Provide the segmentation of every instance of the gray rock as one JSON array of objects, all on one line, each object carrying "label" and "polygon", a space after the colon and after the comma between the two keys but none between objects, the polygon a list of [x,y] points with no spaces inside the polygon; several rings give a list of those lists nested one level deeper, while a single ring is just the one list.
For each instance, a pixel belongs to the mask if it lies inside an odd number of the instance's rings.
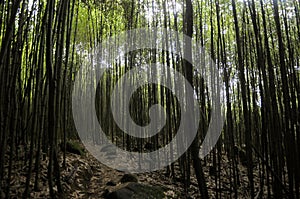
[{"label": "gray rock", "polygon": [[108,199],[128,199],[132,198],[139,199],[163,199],[164,197],[163,189],[159,187],[156,187],[142,184],[134,182],[132,182],[127,185],[126,186],[106,194],[105,198]]},{"label": "gray rock", "polygon": [[110,144],[109,144],[102,146],[100,150],[100,152],[106,152],[106,153],[110,152],[115,151],[114,145]]},{"label": "gray rock", "polygon": [[138,180],[136,176],[132,174],[124,174],[120,180],[121,183],[132,182],[138,182]]},{"label": "gray rock", "polygon": [[116,183],[113,181],[109,181],[105,184],[108,186],[116,186]]}]

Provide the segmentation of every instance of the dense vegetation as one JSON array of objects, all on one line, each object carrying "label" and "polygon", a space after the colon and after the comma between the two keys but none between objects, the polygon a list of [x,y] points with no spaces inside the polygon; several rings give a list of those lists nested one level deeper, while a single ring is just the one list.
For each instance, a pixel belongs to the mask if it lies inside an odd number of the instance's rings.
[{"label": "dense vegetation", "polygon": [[[187,152],[175,163],[166,168],[170,178],[180,178],[185,188],[185,196],[189,196],[189,189],[194,171],[198,182],[199,192],[202,198],[209,198],[208,189],[214,187],[216,198],[225,197],[241,198],[237,190],[241,181],[239,166],[242,164],[247,170],[248,195],[252,198],[300,198],[300,47],[300,6],[298,0],[187,0],[183,1],[173,0],[104,0],[98,1],[80,0],[1,0],[0,5],[0,170],[0,197],[10,198],[12,194],[11,185],[16,171],[20,168],[26,169],[26,182],[22,188],[24,198],[28,198],[33,190],[39,189],[41,178],[40,173],[42,160],[48,159],[47,176],[50,195],[53,199],[57,192],[63,196],[64,189],[61,183],[61,171],[65,170],[68,140],[78,139],[72,113],[72,91],[75,77],[83,79],[80,90],[84,93],[97,88],[97,97],[96,104],[99,121],[111,141],[124,149],[134,151],[154,150],[168,143],[176,133],[180,117],[180,107],[176,99],[167,88],[151,84],[139,88],[132,98],[130,105],[131,115],[137,124],[144,125],[149,122],[148,110],[151,105],[159,103],[164,107],[169,116],[166,125],[159,134],[148,139],[134,139],[125,133],[115,124],[109,108],[110,94],[117,81],[125,73],[140,64],[160,62],[165,70],[171,67],[182,73],[194,88],[202,113],[202,117],[197,137]],[[94,50],[102,41],[123,31],[138,28],[166,28],[181,32],[193,38],[203,46],[217,66],[224,89],[219,98],[227,105],[221,110],[227,115],[221,137],[212,152],[202,160],[198,156],[199,147],[206,133],[210,118],[211,100],[206,81],[195,73],[192,65],[177,55],[164,51],[153,49],[143,49],[129,53],[115,61],[109,70],[105,72],[100,82],[91,84],[84,82],[84,73],[78,73],[80,67],[89,63]],[[226,177],[222,173],[225,156],[230,166]],[[210,175],[214,176],[214,185],[207,185],[205,178]],[[226,180],[231,191],[222,189]],[[96,137],[93,141],[101,144],[101,137]],[[152,73],[159,77],[161,71],[157,70]],[[172,79],[172,75],[166,75],[165,80]],[[209,167],[210,172],[206,173],[203,168]],[[166,37],[166,45],[172,45]]]}]

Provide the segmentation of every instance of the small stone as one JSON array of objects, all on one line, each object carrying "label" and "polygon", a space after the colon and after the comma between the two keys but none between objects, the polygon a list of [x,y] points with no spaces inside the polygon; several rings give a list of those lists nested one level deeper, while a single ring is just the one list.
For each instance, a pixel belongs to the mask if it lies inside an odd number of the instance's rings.
[{"label": "small stone", "polygon": [[116,186],[116,183],[112,181],[109,181],[105,184],[108,186]]},{"label": "small stone", "polygon": [[100,150],[100,152],[109,152],[114,151],[114,145],[110,144],[103,146]]}]

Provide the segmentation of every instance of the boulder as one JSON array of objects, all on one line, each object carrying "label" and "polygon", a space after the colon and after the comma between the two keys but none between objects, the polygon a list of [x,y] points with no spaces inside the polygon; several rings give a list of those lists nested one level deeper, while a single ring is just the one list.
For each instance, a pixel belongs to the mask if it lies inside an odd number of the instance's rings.
[{"label": "boulder", "polygon": [[110,192],[107,192],[104,197],[107,199],[130,199],[128,198],[144,199],[148,198],[151,199],[163,199],[164,197],[164,193],[162,188],[148,185],[138,183],[134,182],[131,182],[127,184],[127,185]]}]

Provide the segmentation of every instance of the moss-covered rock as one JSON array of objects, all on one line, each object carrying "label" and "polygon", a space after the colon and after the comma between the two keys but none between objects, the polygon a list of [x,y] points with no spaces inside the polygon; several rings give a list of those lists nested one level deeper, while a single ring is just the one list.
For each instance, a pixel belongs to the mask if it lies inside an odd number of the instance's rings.
[{"label": "moss-covered rock", "polygon": [[[66,143],[66,151],[70,153],[81,155],[84,155],[85,153],[84,147],[79,143],[80,142],[68,140]],[[61,146],[63,146],[62,144]],[[63,150],[63,147],[62,148]]]}]

